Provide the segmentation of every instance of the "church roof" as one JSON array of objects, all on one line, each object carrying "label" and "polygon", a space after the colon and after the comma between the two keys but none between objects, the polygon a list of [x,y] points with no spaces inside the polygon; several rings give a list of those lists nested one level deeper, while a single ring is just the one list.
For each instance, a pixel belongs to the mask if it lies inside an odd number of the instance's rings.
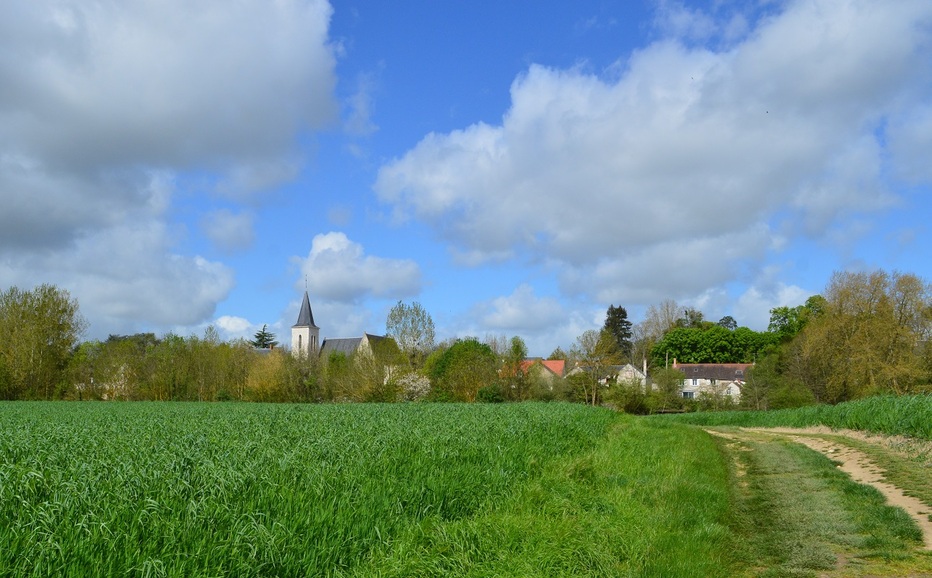
[{"label": "church roof", "polygon": [[314,323],[313,315],[309,300],[308,292],[305,291],[303,300],[297,321],[293,327],[317,327]]},{"label": "church roof", "polygon": [[333,352],[337,352],[342,353],[348,357],[355,353],[362,340],[361,336],[354,338],[326,338],[322,344],[320,353],[321,357],[325,357]]}]

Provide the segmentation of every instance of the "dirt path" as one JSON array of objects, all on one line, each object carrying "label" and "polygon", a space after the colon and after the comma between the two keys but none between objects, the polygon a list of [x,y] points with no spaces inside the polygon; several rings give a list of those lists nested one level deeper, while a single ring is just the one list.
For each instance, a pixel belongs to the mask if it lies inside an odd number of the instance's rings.
[{"label": "dirt path", "polygon": [[[747,430],[775,436],[787,437],[825,455],[838,464],[839,469],[846,473],[856,482],[873,486],[883,494],[890,504],[901,508],[913,518],[922,531],[926,550],[932,550],[932,507],[911,496],[907,496],[902,489],[886,481],[883,470],[864,453],[837,441],[814,436],[818,434],[853,438],[861,440],[870,440],[867,436],[856,432],[834,431],[827,428],[796,429],[782,428],[747,428]],[[714,434],[723,435],[719,432],[709,431]]]}]

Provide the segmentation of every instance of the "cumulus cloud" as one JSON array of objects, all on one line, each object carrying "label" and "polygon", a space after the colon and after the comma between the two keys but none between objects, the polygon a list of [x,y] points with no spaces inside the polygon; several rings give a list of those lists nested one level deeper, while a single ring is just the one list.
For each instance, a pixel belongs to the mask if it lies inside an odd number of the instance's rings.
[{"label": "cumulus cloud", "polygon": [[[810,237],[831,242],[852,218],[884,209],[897,202],[889,187],[884,132],[886,120],[910,117],[929,96],[924,79],[930,71],[928,55],[932,6],[926,2],[870,3],[853,1],[799,0],[783,4],[782,11],[749,20],[735,14],[716,32],[707,16],[666,2],[666,36],[634,54],[605,76],[533,65],[511,87],[511,105],[500,125],[477,124],[447,133],[428,134],[412,150],[381,167],[374,189],[399,217],[428,221],[457,254],[468,255],[473,263],[523,251],[561,267],[564,289],[604,301],[635,299],[647,304],[669,295],[694,296],[753,272],[768,251],[779,248],[772,232],[798,222]],[[713,33],[735,38],[723,49],[692,43]],[[903,143],[924,142],[927,130],[899,131]],[[904,174],[924,176],[914,159],[900,162]]]},{"label": "cumulus cloud", "polygon": [[[243,1],[230,4],[143,0],[119,2],[83,2],[76,0],[11,0],[0,7],[0,222],[0,285],[53,282],[73,291],[98,336],[103,330],[125,332],[139,326],[195,324],[209,318],[234,283],[228,267],[188,253],[183,245],[191,231],[173,223],[172,202],[187,173],[211,183],[214,193],[242,200],[294,177],[301,164],[297,136],[336,120],[334,58],[327,36],[331,9],[326,0]],[[224,249],[240,249],[252,241],[248,213],[219,212],[203,217],[207,236]]]},{"label": "cumulus cloud", "polygon": [[557,299],[550,297],[538,297],[530,285],[522,284],[510,295],[496,298],[488,302],[477,304],[476,312],[483,326],[496,330],[515,333],[534,332],[545,329],[563,321],[566,314],[563,308]]},{"label": "cumulus cloud", "polygon": [[306,276],[308,288],[314,296],[333,301],[347,303],[357,302],[366,297],[397,299],[417,294],[421,285],[421,270],[414,261],[406,259],[390,259],[366,255],[363,246],[352,241],[341,231],[315,235],[308,257],[297,260],[302,274]]}]

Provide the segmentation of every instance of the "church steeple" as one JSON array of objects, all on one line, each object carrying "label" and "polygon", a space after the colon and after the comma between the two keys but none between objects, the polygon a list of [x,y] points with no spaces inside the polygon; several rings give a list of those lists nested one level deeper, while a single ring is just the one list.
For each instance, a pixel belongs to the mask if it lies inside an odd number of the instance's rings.
[{"label": "church steeple", "polygon": [[292,328],[292,352],[296,355],[317,355],[319,346],[319,328],[315,325],[307,291],[305,290],[301,307],[296,324]]},{"label": "church steeple", "polygon": [[308,292],[305,291],[302,304],[296,324],[292,327],[315,327],[312,310],[310,305]]}]

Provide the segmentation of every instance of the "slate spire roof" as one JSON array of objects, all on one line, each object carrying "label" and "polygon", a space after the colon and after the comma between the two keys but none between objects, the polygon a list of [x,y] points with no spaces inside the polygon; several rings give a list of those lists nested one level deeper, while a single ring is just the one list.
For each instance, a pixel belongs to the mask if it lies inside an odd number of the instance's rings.
[{"label": "slate spire roof", "polygon": [[308,292],[305,291],[303,300],[297,321],[293,327],[317,327],[314,323],[313,315],[309,300]]}]

